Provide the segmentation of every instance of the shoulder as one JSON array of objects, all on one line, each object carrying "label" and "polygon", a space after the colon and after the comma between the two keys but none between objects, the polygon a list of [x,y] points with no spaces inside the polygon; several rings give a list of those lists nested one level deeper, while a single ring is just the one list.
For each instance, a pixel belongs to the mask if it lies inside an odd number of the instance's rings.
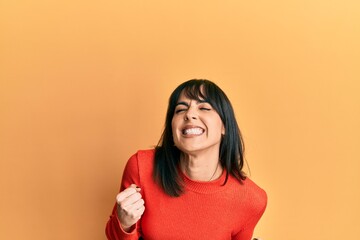
[{"label": "shoulder", "polygon": [[248,177],[245,177],[247,178],[241,182],[243,183],[241,183],[236,179],[232,179],[232,184],[231,184],[233,192],[236,196],[234,196],[237,200],[238,204],[246,206],[249,211],[250,214],[250,212],[254,214],[262,212],[265,210],[267,203],[267,196],[266,192],[253,181]]},{"label": "shoulder", "polygon": [[244,184],[247,190],[250,194],[255,195],[260,198],[266,198],[266,193],[264,189],[263,189],[259,186],[253,181],[248,177],[247,176],[245,180],[243,180],[243,184]]},{"label": "shoulder", "polygon": [[155,149],[148,149],[146,150],[138,150],[136,154],[137,154],[138,158],[144,159],[148,159],[152,160],[154,157],[155,153]]},{"label": "shoulder", "polygon": [[127,162],[125,169],[128,173],[129,172],[139,175],[146,175],[151,174],[153,169],[154,163],[155,150],[153,149],[150,149],[146,150],[139,150],[131,156]]},{"label": "shoulder", "polygon": [[265,191],[265,190],[260,187],[254,182],[249,178],[247,177],[243,182],[246,187],[248,197],[250,198],[254,205],[258,205],[258,207],[262,208],[266,206],[267,202],[267,195]]},{"label": "shoulder", "polygon": [[139,168],[148,168],[153,166],[153,162],[155,151],[154,149],[150,149],[146,150],[139,150],[130,157],[127,162],[125,168],[125,172],[138,172],[139,170]]}]

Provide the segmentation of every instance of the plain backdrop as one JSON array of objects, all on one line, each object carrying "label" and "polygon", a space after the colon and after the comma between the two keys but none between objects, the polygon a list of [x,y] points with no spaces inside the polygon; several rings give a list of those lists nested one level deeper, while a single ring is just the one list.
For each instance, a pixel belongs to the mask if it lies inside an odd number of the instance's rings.
[{"label": "plain backdrop", "polygon": [[360,137],[360,2],[356,0],[329,0],[217,1],[150,1],[130,0],[89,1],[1,0],[0,5],[0,239],[73,240],[85,239],[92,240],[105,239],[104,229],[119,188],[123,167],[127,160],[136,150],[152,148],[158,142],[163,127],[168,98],[173,89],[182,82],[192,78],[207,78],[217,83],[227,94],[233,104],[246,146],[247,171],[252,179],[267,191],[269,200],[267,209],[254,234],[264,240],[326,240],[355,239],[359,236],[360,194]]}]

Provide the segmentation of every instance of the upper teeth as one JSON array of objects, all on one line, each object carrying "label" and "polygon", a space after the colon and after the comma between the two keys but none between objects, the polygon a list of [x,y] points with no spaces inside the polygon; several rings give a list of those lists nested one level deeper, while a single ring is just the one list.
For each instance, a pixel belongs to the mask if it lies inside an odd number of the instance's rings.
[{"label": "upper teeth", "polygon": [[184,132],[184,134],[200,134],[204,131],[200,128],[188,128],[190,129],[185,129]]}]

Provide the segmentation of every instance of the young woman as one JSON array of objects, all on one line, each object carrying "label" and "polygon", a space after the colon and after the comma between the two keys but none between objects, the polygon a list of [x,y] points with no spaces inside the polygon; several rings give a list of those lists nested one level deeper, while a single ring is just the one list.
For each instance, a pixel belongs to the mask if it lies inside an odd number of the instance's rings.
[{"label": "young woman", "polygon": [[256,225],[265,210],[267,201],[266,193],[247,177],[242,170],[244,162],[243,155],[244,148],[242,139],[230,101],[225,94],[217,85],[210,81],[193,79],[179,85],[170,96],[164,131],[156,149],[139,151],[128,160],[123,175],[120,192],[116,197],[116,202],[111,216],[106,226],[106,235],[109,240],[136,240],[140,238],[147,240],[207,239],[218,240],[250,240]]}]

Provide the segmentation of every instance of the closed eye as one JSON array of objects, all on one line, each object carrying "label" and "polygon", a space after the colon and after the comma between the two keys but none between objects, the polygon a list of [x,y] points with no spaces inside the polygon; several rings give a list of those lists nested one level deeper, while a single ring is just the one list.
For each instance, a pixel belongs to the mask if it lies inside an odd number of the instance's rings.
[{"label": "closed eye", "polygon": [[184,111],[186,111],[186,109],[179,109],[175,110],[175,112],[176,114],[180,113]]},{"label": "closed eye", "polygon": [[205,101],[200,101],[202,102],[199,102],[198,108],[202,111],[209,111],[213,109],[210,103],[209,103]]}]

